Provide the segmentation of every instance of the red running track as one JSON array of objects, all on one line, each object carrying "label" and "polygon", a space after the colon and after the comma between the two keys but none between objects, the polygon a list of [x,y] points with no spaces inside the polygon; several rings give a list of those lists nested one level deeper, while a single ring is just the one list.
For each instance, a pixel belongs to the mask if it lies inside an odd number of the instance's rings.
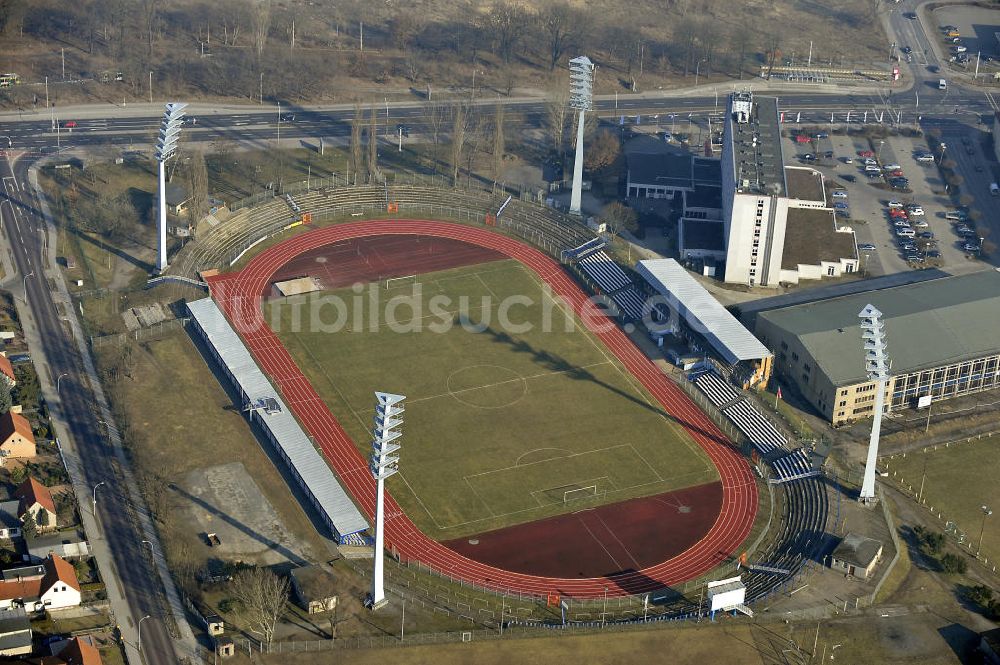
[{"label": "red running track", "polygon": [[677,556],[638,571],[627,571],[606,577],[588,578],[546,577],[506,571],[464,557],[419,531],[390,496],[386,502],[386,547],[398,553],[401,560],[417,561],[449,577],[493,589],[544,596],[553,592],[572,597],[585,598],[643,593],[684,582],[711,570],[731,556],[750,533],[757,510],[757,488],[748,464],[704,413],[676,386],[596,307],[556,260],[522,242],[484,229],[443,222],[416,220],[369,220],[330,226],[288,239],[254,257],[242,271],[209,278],[212,294],[265,372],[278,387],[291,410],[311,435],[363,512],[372,519],[375,508],[375,483],[361,454],[264,320],[260,299],[268,290],[273,276],[288,262],[316,247],[349,239],[381,235],[418,235],[454,239],[502,252],[535,272],[580,318],[708,454],[720,474],[723,493],[721,512],[705,537]]}]

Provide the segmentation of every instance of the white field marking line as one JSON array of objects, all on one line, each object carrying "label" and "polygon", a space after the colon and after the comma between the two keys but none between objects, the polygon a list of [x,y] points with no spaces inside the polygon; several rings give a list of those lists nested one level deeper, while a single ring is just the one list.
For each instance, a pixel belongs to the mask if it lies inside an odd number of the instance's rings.
[{"label": "white field marking line", "polygon": [[[645,402],[656,411],[662,410],[662,406],[657,403],[651,401],[644,388],[640,383],[637,390],[636,384],[638,379],[625,370],[618,359],[608,354],[608,350],[594,339],[595,335],[581,326],[575,313],[571,309],[567,310],[566,305],[560,301],[555,300],[546,290],[540,289],[559,310],[573,323],[574,329],[583,334],[594,348],[612,364],[619,373],[623,376],[635,395]],[[663,419],[670,423],[669,419],[661,415]]]},{"label": "white field marking line", "polygon": [[618,569],[622,569],[623,567],[617,559],[611,553],[604,544],[602,540],[597,537],[591,530],[587,524],[578,515],[577,519],[591,537],[605,552]]},{"label": "white field marking line", "polygon": [[594,516],[598,519],[613,539],[616,541],[632,562],[637,570],[641,569],[642,567],[636,559],[631,553],[629,549],[620,539],[614,531],[600,515],[597,511],[593,511]]},{"label": "white field marking line", "polygon": [[491,517],[496,517],[496,514],[493,510],[488,502],[482,497],[471,483],[469,483],[467,477],[464,481],[467,487],[471,490],[473,494],[488,511]]},{"label": "white field marking line", "polygon": [[651,465],[639,452],[631,442],[627,445],[632,448],[633,452],[647,467],[653,474],[657,478],[661,481],[665,481],[665,479],[659,474],[658,470]]},{"label": "white field marking line", "polygon": [[529,462],[523,465],[516,465],[498,468],[474,474],[468,474],[462,478],[471,478],[503,472],[516,469],[523,469],[527,467],[551,461],[555,459],[568,459],[580,456],[610,451],[618,448],[631,447],[631,444],[617,444],[617,445],[572,454],[558,458],[552,458],[545,460],[541,460],[534,462]]},{"label": "white field marking line", "polygon": [[[546,450],[556,450],[571,453],[568,449],[553,447],[544,447],[531,450],[521,454],[515,461],[514,466],[516,467],[520,465],[520,461],[526,456],[532,454],[536,452],[540,452]],[[558,457],[554,458],[547,458],[550,459],[558,459]]]},{"label": "white field marking line", "polygon": [[[602,493],[599,490],[600,483],[595,481],[605,481],[615,488],[615,484],[609,476],[598,477],[585,479],[571,484],[578,484],[585,483],[589,484],[579,488],[583,489],[589,486],[596,486],[599,492],[593,496],[607,495],[608,491],[606,490]],[[540,505],[537,507],[542,508],[555,505],[565,505],[565,501],[561,502],[558,501],[542,502],[537,495],[560,489],[557,487],[543,489],[531,490],[528,494]],[[589,508],[583,510],[589,510]]]},{"label": "white field marking line", "polygon": [[440,524],[436,517],[428,508],[401,471],[395,474],[401,478],[409,491],[416,500],[420,506],[438,529],[443,531],[449,528],[456,528],[454,527],[447,527]]},{"label": "white field marking line", "polygon": [[499,297],[486,283],[483,279],[480,273],[476,273],[475,276],[478,280],[494,298],[499,299]]},{"label": "white field marking line", "polygon": [[[549,377],[572,372],[580,369],[584,369],[609,364],[606,362],[600,362],[589,365],[575,367],[567,370],[561,370],[541,373],[533,375],[500,381],[494,383],[481,385],[429,396],[411,399],[407,399],[407,404],[412,404],[425,401],[491,388],[518,382],[526,382],[529,380]],[[482,365],[471,365],[455,371],[460,371],[469,367],[476,367]],[[374,413],[374,409],[370,412]]]},{"label": "white field marking line", "polygon": [[[299,343],[312,361],[320,370],[330,386],[334,389],[341,400],[359,423],[369,437],[373,434],[368,424],[353,407],[330,376],[325,367],[320,363],[307,345],[303,343]],[[375,413],[373,408],[372,413]]]}]

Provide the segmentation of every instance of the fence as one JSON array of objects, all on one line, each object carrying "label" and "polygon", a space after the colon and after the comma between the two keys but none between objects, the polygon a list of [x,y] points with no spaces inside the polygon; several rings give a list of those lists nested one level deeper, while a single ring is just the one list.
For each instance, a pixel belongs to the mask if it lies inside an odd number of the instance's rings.
[{"label": "fence", "polygon": [[102,336],[90,336],[91,349],[95,349],[111,345],[123,345],[129,341],[151,341],[161,339],[174,332],[183,328],[189,319],[185,318],[179,318],[159,322],[149,327],[141,328],[127,332]]},{"label": "fence", "polygon": [[[913,498],[916,503],[945,525],[944,532],[962,551],[968,554],[981,564],[983,570],[996,576],[997,572],[996,563],[990,563],[988,558],[984,556],[978,547],[973,552],[973,541],[966,539],[967,531],[962,531],[954,521],[948,519],[941,510],[935,510],[934,505],[928,505],[926,497],[922,495],[922,481],[916,488],[906,480],[892,468],[890,462],[897,458],[905,458],[908,453],[904,452],[879,458],[879,463],[883,470],[895,482],[896,488],[902,493]],[[909,453],[916,452],[920,454],[927,454],[942,448],[949,448],[953,445],[972,445],[985,439],[990,441],[995,434],[1000,434],[1000,430],[995,430],[946,442],[930,444]]]}]

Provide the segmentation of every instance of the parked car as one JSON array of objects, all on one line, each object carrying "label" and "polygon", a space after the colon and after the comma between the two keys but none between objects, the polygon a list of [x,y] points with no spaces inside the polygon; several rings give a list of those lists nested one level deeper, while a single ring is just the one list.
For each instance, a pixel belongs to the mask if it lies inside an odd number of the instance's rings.
[{"label": "parked car", "polygon": [[925,213],[921,206],[917,205],[908,205],[907,210],[908,214],[912,216],[923,216]]},{"label": "parked car", "polygon": [[862,243],[857,246],[859,251],[876,251],[876,245],[869,243]]},{"label": "parked car", "polygon": [[905,228],[897,228],[896,231],[897,236],[902,237],[910,238],[914,238],[916,234],[912,229],[907,227]]},{"label": "parked car", "polygon": [[976,253],[980,250],[979,244],[975,243],[967,242],[963,244],[962,249],[967,252]]},{"label": "parked car", "polygon": [[833,198],[840,198],[844,199],[848,198],[848,193],[844,190],[835,190],[831,193]]},{"label": "parked car", "polygon": [[862,150],[858,151],[858,156],[864,158],[870,158],[874,157],[874,152],[870,150]]},{"label": "parked car", "polygon": [[71,129],[77,127],[77,122],[74,120],[69,120],[64,122],[63,121],[62,127]]},{"label": "parked car", "polygon": [[856,182],[856,178],[853,174],[842,175],[843,180],[847,182],[852,183]]},{"label": "parked car", "polygon": [[922,153],[916,156],[915,155],[915,160],[920,163],[931,163],[935,160],[932,154],[926,153]]},{"label": "parked car", "polygon": [[901,165],[894,163],[890,164],[888,164],[883,167],[884,170],[889,171],[898,170],[902,168]]},{"label": "parked car", "polygon": [[839,201],[833,203],[834,208],[840,210],[848,209],[849,208],[848,204],[844,202]]},{"label": "parked car", "polygon": [[919,237],[926,240],[930,240],[934,238],[934,236],[933,232],[928,231],[924,231],[919,234]]},{"label": "parked car", "polygon": [[945,219],[950,220],[956,221],[963,222],[967,220],[967,215],[964,211],[956,210],[954,211],[945,211]]},{"label": "parked car", "polygon": [[941,257],[941,255],[940,251],[935,250],[931,250],[926,253],[928,258],[932,258],[936,259]]},{"label": "parked car", "polygon": [[825,132],[820,132],[815,134],[815,138],[817,139],[821,139],[828,138],[829,134]]},{"label": "parked car", "polygon": [[893,177],[900,177],[904,176],[904,172],[900,169],[897,169],[890,172],[889,175]]},{"label": "parked car", "polygon": [[[919,219],[912,222],[912,226],[916,228],[928,228],[929,224],[923,220]],[[933,233],[932,235],[925,237],[933,237]]]},{"label": "parked car", "polygon": [[912,48],[908,46],[904,46],[901,48],[901,52],[905,54],[908,54],[912,52]]},{"label": "parked car", "polygon": [[903,208],[903,204],[898,200],[893,199],[888,201],[887,204],[888,208],[893,209],[899,209]]}]

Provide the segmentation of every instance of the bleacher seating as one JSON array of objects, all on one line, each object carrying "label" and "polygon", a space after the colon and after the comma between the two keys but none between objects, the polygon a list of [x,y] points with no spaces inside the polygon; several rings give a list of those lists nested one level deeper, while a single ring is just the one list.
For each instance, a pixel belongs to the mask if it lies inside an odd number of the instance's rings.
[{"label": "bleacher seating", "polygon": [[772,465],[776,474],[772,481],[776,483],[783,483],[816,475],[820,472],[810,464],[809,454],[805,448],[799,448],[791,453],[773,460]]},{"label": "bleacher seating", "polygon": [[633,283],[615,261],[602,250],[582,258],[578,265],[583,272],[588,276],[607,294],[629,286]]},{"label": "bleacher seating", "polygon": [[738,401],[722,411],[750,441],[761,454],[766,454],[784,447],[787,442],[785,438],[772,423],[760,414],[751,404],[745,401]]},{"label": "bleacher seating", "polygon": [[620,310],[629,318],[635,321],[639,321],[643,319],[645,303],[645,299],[638,289],[633,286],[619,290],[611,295],[612,300],[616,303]]},{"label": "bleacher seating", "polygon": [[563,260],[578,260],[583,258],[604,248],[606,244],[602,238],[595,237],[578,246],[571,249],[564,250],[563,255]]},{"label": "bleacher seating", "polygon": [[741,395],[725,381],[718,376],[715,372],[709,371],[702,371],[690,376],[693,382],[709,399],[713,405],[720,408],[725,407],[741,399]]}]

